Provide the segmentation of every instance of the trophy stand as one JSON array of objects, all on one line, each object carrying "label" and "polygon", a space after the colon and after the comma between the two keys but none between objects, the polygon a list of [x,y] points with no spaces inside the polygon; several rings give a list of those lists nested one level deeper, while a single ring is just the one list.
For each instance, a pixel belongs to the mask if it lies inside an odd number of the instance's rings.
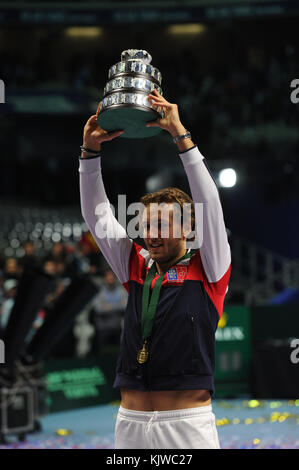
[{"label": "trophy stand", "polygon": [[97,120],[101,127],[109,132],[122,129],[125,132],[119,137],[132,138],[142,138],[156,135],[163,130],[159,127],[146,127],[146,123],[150,121],[154,121],[164,116],[164,112],[159,113],[155,108],[148,100],[148,95],[155,89],[162,95],[161,85],[162,77],[158,69],[150,65],[152,58],[149,53],[143,50],[131,49],[122,52],[121,57],[121,61],[111,67],[108,74],[108,81],[104,89],[104,94]]}]

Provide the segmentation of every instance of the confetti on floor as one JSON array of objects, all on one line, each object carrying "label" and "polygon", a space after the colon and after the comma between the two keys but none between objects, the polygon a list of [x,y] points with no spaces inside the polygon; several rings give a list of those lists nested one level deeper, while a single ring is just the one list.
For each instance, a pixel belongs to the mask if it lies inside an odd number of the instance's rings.
[{"label": "confetti on floor", "polygon": [[[273,448],[284,449],[299,449],[299,400],[258,400],[250,399],[246,400],[233,399],[229,400],[214,400],[212,405],[216,420],[221,448],[226,449],[269,449]],[[6,436],[7,444],[0,445],[0,449],[6,448],[13,449],[114,449],[114,427],[119,403],[113,403],[106,405],[64,412],[54,413],[41,418],[42,432],[27,434],[25,442],[19,442],[14,435]]]}]

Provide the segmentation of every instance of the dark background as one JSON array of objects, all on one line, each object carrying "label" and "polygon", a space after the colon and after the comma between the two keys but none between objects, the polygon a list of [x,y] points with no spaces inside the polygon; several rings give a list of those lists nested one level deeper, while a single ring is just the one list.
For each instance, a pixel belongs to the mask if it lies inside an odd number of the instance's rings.
[{"label": "dark background", "polygon": [[[101,10],[100,4],[73,2],[63,8],[59,2],[53,2],[49,10],[42,2],[34,2],[34,8],[21,11],[10,2],[8,8],[3,2],[0,29],[0,53],[1,77],[5,84],[6,103],[0,105],[1,168],[0,177],[0,203],[44,207],[74,206],[79,212],[78,159],[84,123],[95,112],[108,76],[108,68],[120,60],[121,51],[127,48],[143,48],[153,56],[152,64],[162,72],[162,89],[167,100],[178,103],[182,122],[192,133],[193,138],[206,158],[214,175],[223,168],[230,167],[236,169],[238,179],[235,188],[220,189],[227,228],[233,233],[290,258],[298,258],[299,250],[297,241],[299,188],[298,181],[298,160],[299,140],[298,121],[299,105],[290,101],[291,81],[299,77],[298,62],[298,13],[295,7],[278,15],[268,8],[263,15],[248,11],[249,16],[232,9],[212,14],[195,2],[183,2],[175,10],[186,12],[206,28],[202,33],[175,34],[169,33],[170,20],[173,9],[164,1],[163,15],[146,16],[139,14],[143,2],[118,3]],[[188,184],[175,148],[169,135],[163,131],[159,136],[140,140],[121,139],[103,145],[103,171],[108,195],[112,203],[116,203],[117,194],[126,194],[128,203],[138,200],[146,190],[146,179],[160,173],[161,186],[172,185],[188,190]],[[93,37],[69,36],[68,28],[80,25],[79,8],[88,13],[89,22],[81,14],[86,26],[100,26],[101,35]],[[153,1],[150,11],[159,12],[160,3]],[[69,9],[78,14],[72,23]],[[54,16],[45,16],[45,11],[52,11]],[[277,2],[290,5],[295,2]]]}]

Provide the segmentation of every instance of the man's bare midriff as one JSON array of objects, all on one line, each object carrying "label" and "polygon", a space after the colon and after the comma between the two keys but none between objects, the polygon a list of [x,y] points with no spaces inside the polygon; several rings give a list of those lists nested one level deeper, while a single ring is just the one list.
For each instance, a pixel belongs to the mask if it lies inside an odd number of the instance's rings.
[{"label": "man's bare midriff", "polygon": [[209,391],[205,390],[190,390],[168,391],[143,391],[121,388],[121,406],[126,409],[138,411],[162,411],[182,409],[191,408],[208,405],[211,403],[211,399]]}]

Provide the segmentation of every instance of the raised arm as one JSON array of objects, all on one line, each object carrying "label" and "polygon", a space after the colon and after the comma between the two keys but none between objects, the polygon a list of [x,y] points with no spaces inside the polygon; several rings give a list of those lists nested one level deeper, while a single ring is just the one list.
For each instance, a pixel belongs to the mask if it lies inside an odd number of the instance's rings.
[{"label": "raised arm", "polygon": [[[197,216],[195,211],[195,221],[198,238],[203,240],[200,248],[200,256],[209,282],[215,282],[221,279],[228,269],[231,262],[230,248],[228,242],[218,190],[209,172],[204,158],[196,146],[179,155],[180,156],[187,175],[192,196],[193,203],[203,203],[202,220]],[[199,236],[200,230],[202,237]]]},{"label": "raised arm", "polygon": [[96,242],[109,264],[121,283],[128,282],[129,259],[132,246],[132,240],[128,238],[125,230],[119,223],[114,216],[104,188],[101,169],[101,156],[99,156],[102,142],[111,140],[120,135],[122,131],[118,131],[110,133],[100,128],[97,123],[97,114],[90,117],[84,128],[83,139],[83,147],[98,153],[98,155],[87,151],[82,151],[80,159],[79,173],[80,175],[80,189],[81,209],[82,215],[92,234]]},{"label": "raised arm", "polygon": [[[187,175],[194,204],[195,203],[203,203],[203,208],[202,217],[200,219],[195,209],[195,221],[198,238],[203,240],[200,249],[200,254],[205,273],[209,282],[218,282],[228,270],[231,262],[231,257],[230,248],[228,242],[218,190],[214,181],[210,174],[204,158],[190,138],[185,138],[177,142],[179,153]],[[147,125],[157,125],[168,131],[172,137],[188,133],[180,121],[177,105],[168,102],[155,90],[149,97],[159,110],[161,106],[165,112],[165,118]]]}]

